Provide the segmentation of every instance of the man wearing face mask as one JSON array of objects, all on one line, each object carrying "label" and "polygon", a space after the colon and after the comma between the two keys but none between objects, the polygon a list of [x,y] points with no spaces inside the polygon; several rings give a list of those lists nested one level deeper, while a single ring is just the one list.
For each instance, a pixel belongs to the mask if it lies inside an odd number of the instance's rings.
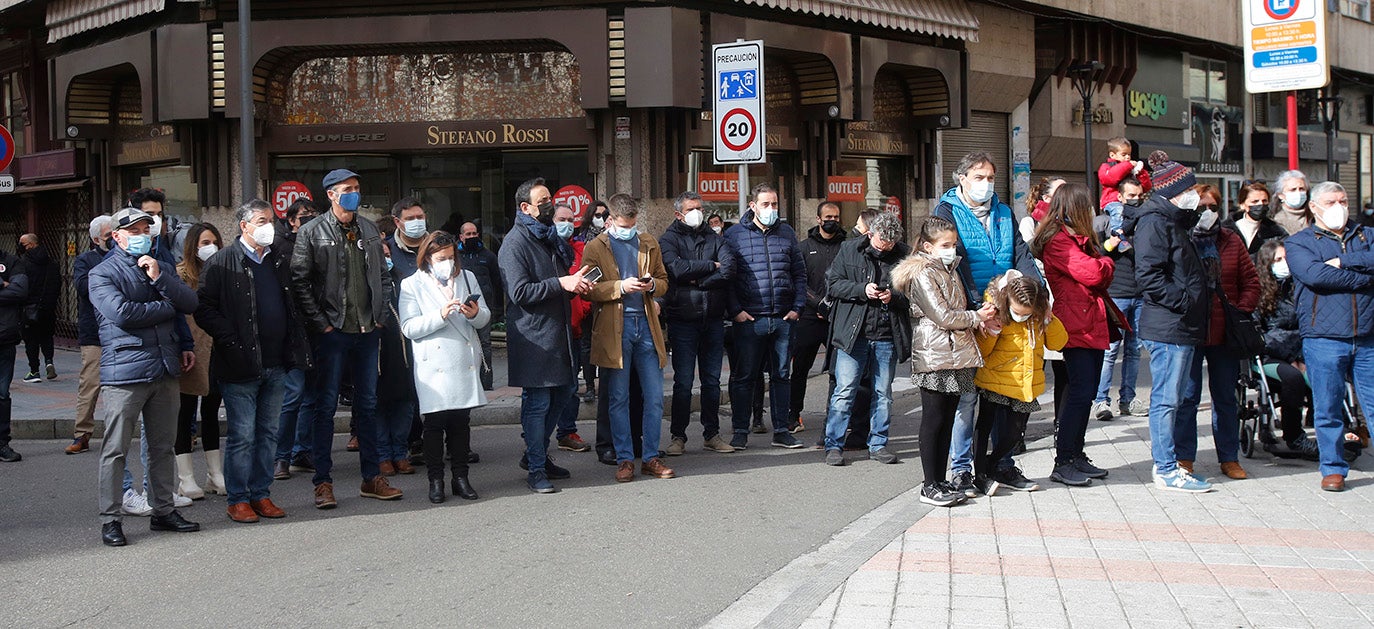
[{"label": "man wearing face mask", "polygon": [[827,292],[826,275],[845,240],[845,231],[840,223],[840,209],[838,203],[823,201],[817,207],[817,224],[809,229],[807,238],[798,243],[806,265],[808,282],[806,301],[793,337],[791,373],[795,375],[792,382],[790,402],[789,429],[795,433],[803,428],[802,414],[809,375],[821,346],[826,345],[830,326],[829,316],[832,304]]},{"label": "man wearing face mask", "polygon": [[505,294],[497,256],[484,246],[480,230],[474,222],[466,222],[461,225],[459,251],[462,267],[476,277],[485,302],[491,311],[490,321],[478,330],[478,335],[485,359],[480,374],[480,379],[485,390],[490,391],[494,388],[492,365],[491,325],[495,322],[504,320],[505,306]]},{"label": "man wearing face mask", "polygon": [[359,175],[345,169],[337,169],[325,175],[323,185],[330,203],[330,211],[300,228],[290,264],[292,293],[302,321],[311,337],[315,370],[306,387],[314,413],[314,504],[320,510],[337,507],[333,489],[332,464],[333,428],[340,381],[345,369],[350,370],[354,391],[352,412],[358,434],[362,479],[359,495],[382,500],[401,499],[402,491],[391,486],[379,468],[376,445],[377,375],[379,352],[379,331],[391,316],[393,285],[386,266],[382,237],[373,221],[358,219],[357,212],[361,202]]},{"label": "man wearing face mask", "polygon": [[709,229],[716,234],[722,234],[724,229],[725,224],[723,218],[718,214],[713,212],[707,216],[706,223]]},{"label": "man wearing face mask", "polygon": [[1354,382],[1356,394],[1366,410],[1374,405],[1374,340],[1374,228],[1360,226],[1349,218],[1347,191],[1337,182],[1323,182],[1312,188],[1311,206],[1314,224],[1284,241],[1289,269],[1296,282],[1297,313],[1303,342],[1302,349],[1312,390],[1312,405],[1320,457],[1321,489],[1328,491],[1343,491],[1350,464],[1345,459],[1345,433],[1343,405],[1347,380]]},{"label": "man wearing face mask", "polygon": [[[1118,237],[1110,234],[1110,216],[1106,213],[1095,216],[1093,226],[1104,246],[1105,254],[1115,262],[1115,271],[1108,293],[1133,328],[1122,332],[1122,339],[1111,343],[1105,355],[1097,393],[1093,406],[1091,416],[1099,420],[1109,420],[1114,417],[1111,405],[1111,387],[1115,365],[1121,363],[1121,380],[1116,414],[1122,416],[1145,416],[1148,412],[1148,399],[1135,397],[1140,358],[1140,344],[1136,331],[1142,304],[1135,274],[1135,253],[1132,247],[1113,247]],[[1122,204],[1120,233],[1129,241],[1136,228],[1139,210],[1144,201],[1144,190],[1139,181],[1129,177],[1118,183],[1119,201],[1113,202]]]},{"label": "man wearing face mask", "polygon": [[173,496],[176,480],[174,451],[180,395],[179,376],[193,366],[195,353],[181,350],[174,337],[173,321],[195,312],[198,297],[168,268],[152,256],[151,215],[130,207],[115,215],[114,246],[104,260],[89,273],[89,296],[96,312],[102,348],[100,372],[106,411],[100,470],[100,509],[103,543],[110,546],[126,546],[121,516],[125,453],[141,417],[148,454],[147,473],[153,511],[151,531],[198,532],[200,525],[183,518],[174,508]]},{"label": "man wearing face mask", "polygon": [[732,364],[729,387],[732,410],[733,436],[730,445],[737,450],[746,449],[755,388],[760,385],[765,356],[772,357],[769,392],[773,431],[772,446],[793,449],[804,445],[791,434],[788,424],[791,398],[790,371],[791,336],[806,302],[807,272],[793,229],[780,220],[779,193],[770,185],[762,182],[751,189],[749,207],[737,224],[726,230],[725,238],[736,258],[737,279],[729,292],[726,314],[733,318],[732,334],[737,364]]},{"label": "man wearing face mask", "polygon": [[664,304],[668,341],[672,351],[674,378],[671,406],[670,444],[665,452],[670,456],[683,455],[688,440],[686,431],[690,421],[693,383],[699,373],[701,384],[700,401],[703,449],[724,453],[735,451],[719,433],[720,377],[724,353],[724,321],[729,287],[735,275],[735,259],[726,249],[725,240],[704,224],[702,197],[697,192],[687,191],[679,194],[674,203],[675,220],[659,239],[669,284]]},{"label": "man wearing face mask", "polygon": [[1143,297],[1137,333],[1150,353],[1151,389],[1149,416],[1154,484],[1165,490],[1198,493],[1211,491],[1212,485],[1179,466],[1175,446],[1175,431],[1177,422],[1196,422],[1196,417],[1184,417],[1180,413],[1190,388],[1192,366],[1199,347],[1207,340],[1211,293],[1203,260],[1190,232],[1199,222],[1200,194],[1192,187],[1197,183],[1193,170],[1163,156],[1151,173],[1154,184],[1153,194],[1139,209],[1135,235],[1136,281]]},{"label": "man wearing face mask", "polygon": [[72,266],[72,281],[76,288],[78,316],[78,340],[81,350],[82,365],[78,378],[77,412],[73,440],[65,449],[66,454],[78,454],[89,450],[89,444],[94,428],[94,413],[100,390],[99,363],[101,358],[99,328],[89,294],[89,273],[95,266],[99,265],[109,250],[110,237],[113,221],[111,215],[100,215],[91,220],[88,229],[90,240],[89,249],[77,257]]},{"label": "man wearing face mask", "polygon": [[[1030,278],[1042,282],[1042,275],[1016,225],[1012,210],[994,193],[996,167],[992,157],[987,152],[974,152],[964,156],[953,170],[957,185],[945,192],[931,215],[952,222],[958,230],[956,253],[960,260],[957,270],[967,293],[968,308],[975,309],[981,306],[985,289],[991,279],[1013,268]],[[961,396],[952,433],[950,459],[955,484],[969,495],[974,494],[972,467],[972,456],[978,395],[971,393]],[[997,463],[999,470],[1009,469],[1015,465],[1010,454]]]},{"label": "man wearing face mask", "polygon": [[396,277],[403,279],[413,275],[416,269],[416,249],[428,231],[425,211],[417,199],[405,197],[392,206],[390,219],[395,223],[395,231],[388,240]]},{"label": "man wearing face mask", "polygon": [[129,207],[139,208],[151,216],[154,222],[150,232],[154,240],[153,247],[155,252],[166,255],[166,259],[174,265],[180,262],[182,254],[174,239],[178,226],[175,221],[165,216],[167,197],[163,191],[151,188],[144,188],[135,191],[129,195]]},{"label": "man wearing face mask", "polygon": [[1308,206],[1308,180],[1305,174],[1297,170],[1289,170],[1280,174],[1274,184],[1274,203],[1273,220],[1289,234],[1296,234],[1312,224],[1313,215]]},{"label": "man wearing face mask", "polygon": [[309,347],[290,295],[289,254],[274,244],[277,231],[272,206],[257,198],[236,209],[241,236],[211,257],[204,268],[198,292],[199,304],[195,322],[215,340],[211,361],[225,403],[228,427],[224,473],[228,494],[227,516],[235,522],[250,523],[263,518],[282,518],[286,514],[269,499],[278,426],[285,389],[285,373],[292,368],[309,369]]},{"label": "man wearing face mask", "polygon": [[549,481],[570,478],[570,473],[548,460],[548,444],[567,399],[566,392],[575,382],[573,352],[577,351],[571,335],[571,295],[588,293],[593,284],[585,279],[586,266],[571,274],[566,273],[573,261],[573,250],[555,231],[552,195],[542,177],[522,182],[514,197],[518,207],[514,225],[503,242],[498,258],[507,298],[507,340],[510,386],[522,388],[521,421],[525,444],[524,466],[528,472],[527,485],[534,493],[555,493],[558,489]]}]

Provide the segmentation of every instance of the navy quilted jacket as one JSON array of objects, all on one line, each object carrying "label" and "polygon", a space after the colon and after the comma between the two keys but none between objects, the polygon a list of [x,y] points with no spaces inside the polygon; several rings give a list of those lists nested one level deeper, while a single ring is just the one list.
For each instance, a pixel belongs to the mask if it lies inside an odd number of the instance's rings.
[{"label": "navy quilted jacket", "polygon": [[144,271],[136,266],[137,256],[130,255],[116,244],[101,263],[89,272],[90,299],[96,311],[102,348],[100,379],[102,386],[153,382],[162,378],[180,376],[182,348],[175,323],[194,313],[198,305],[197,295],[180,280],[174,270],[160,260],[160,274],[157,280],[149,280]]},{"label": "navy quilted jacket", "polygon": [[749,209],[741,218],[740,222],[725,232],[724,236],[736,259],[736,280],[728,296],[727,315],[733,318],[741,312],[747,312],[754,317],[782,317],[790,311],[802,312],[806,302],[807,273],[795,233],[790,225],[778,223],[765,232],[760,229],[754,221],[754,213]]},{"label": "navy quilted jacket", "polygon": [[[1300,330],[1304,338],[1336,338],[1347,339],[1374,334],[1374,229],[1349,223],[1342,236],[1311,226],[1289,237],[1284,243],[1290,268],[1296,283],[1297,309]],[[1341,269],[1325,264],[1331,258],[1339,258]]]}]

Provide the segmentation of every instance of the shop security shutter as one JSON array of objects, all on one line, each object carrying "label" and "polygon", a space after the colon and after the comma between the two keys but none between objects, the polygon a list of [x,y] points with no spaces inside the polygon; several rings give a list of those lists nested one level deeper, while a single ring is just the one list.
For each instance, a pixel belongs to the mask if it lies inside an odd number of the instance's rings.
[{"label": "shop security shutter", "polygon": [[970,117],[970,126],[964,129],[941,130],[942,147],[941,154],[943,182],[945,190],[957,184],[953,172],[957,164],[966,154],[977,151],[988,152],[992,157],[996,167],[995,191],[1004,203],[1010,203],[1011,197],[1009,191],[1011,182],[1009,117],[1006,113],[973,111]]}]

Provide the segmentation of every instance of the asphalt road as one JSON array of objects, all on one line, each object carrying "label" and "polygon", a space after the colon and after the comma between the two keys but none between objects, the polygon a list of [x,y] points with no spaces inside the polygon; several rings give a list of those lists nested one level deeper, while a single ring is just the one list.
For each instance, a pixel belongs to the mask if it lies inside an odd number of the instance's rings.
[{"label": "asphalt road", "polygon": [[[787,450],[767,447],[767,435],[754,435],[749,451],[726,455],[701,451],[697,431],[685,456],[667,459],[681,477],[615,484],[611,467],[598,464],[591,453],[562,453],[556,458],[575,475],[554,495],[531,495],[516,464],[522,448],[516,425],[474,428],[474,446],[484,457],[470,475],[483,500],[428,504],[424,473],[393,479],[407,495],[398,502],[358,498],[358,459],[335,441],[337,510],[314,510],[309,477],[275,482],[272,498],[289,513],[287,519],[244,525],[226,519],[224,497],[209,497],[182,512],[205,527],[194,534],[150,533],[145,518],[125,517],[128,547],[114,550],[100,545],[95,492],[97,453],[63,456],[60,441],[22,441],[25,462],[0,466],[0,563],[5,595],[0,603],[0,624],[25,627],[88,626],[217,626],[249,624],[346,627],[380,625],[516,627],[699,626],[788,562],[822,544],[849,523],[913,486],[921,476],[915,449],[919,396],[908,390],[896,395],[892,444],[907,462],[887,467],[864,459],[844,468],[826,467],[819,449]],[[797,436],[812,444],[819,436],[820,418],[808,415],[810,428]],[[824,407],[822,379],[811,387],[812,408]],[[1033,418],[1035,435],[1049,431],[1048,412]],[[583,423],[583,433],[590,439],[595,427]]]}]

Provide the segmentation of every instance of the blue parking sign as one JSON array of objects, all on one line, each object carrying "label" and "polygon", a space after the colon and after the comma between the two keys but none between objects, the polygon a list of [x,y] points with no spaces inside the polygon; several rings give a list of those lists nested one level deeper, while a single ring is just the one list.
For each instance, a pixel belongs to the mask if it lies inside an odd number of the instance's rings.
[{"label": "blue parking sign", "polygon": [[719,72],[716,87],[720,100],[733,100],[756,99],[758,90],[756,70],[734,70],[732,71]]}]

